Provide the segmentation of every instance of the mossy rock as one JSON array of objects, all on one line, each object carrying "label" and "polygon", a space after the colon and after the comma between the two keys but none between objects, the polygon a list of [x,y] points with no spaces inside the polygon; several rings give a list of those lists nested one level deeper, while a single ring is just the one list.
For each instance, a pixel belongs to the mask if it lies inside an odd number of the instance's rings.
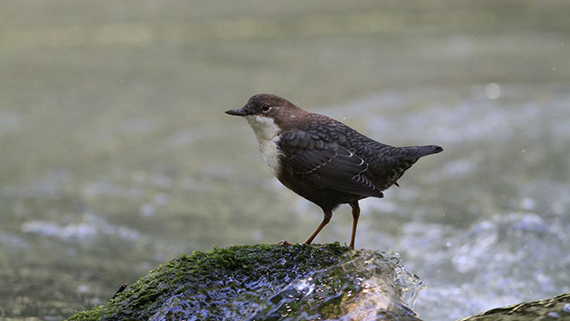
[{"label": "mossy rock", "polygon": [[466,318],[458,321],[525,321],[546,320],[570,321],[570,293],[565,293],[549,298],[531,302],[527,302],[500,308],[492,309],[477,315]]},{"label": "mossy rock", "polygon": [[275,320],[296,320],[327,319],[348,316],[353,319],[418,320],[414,312],[405,305],[404,299],[411,300],[421,285],[419,279],[404,269],[398,254],[375,251],[351,251],[346,247],[336,243],[324,245],[259,245],[218,248],[206,253],[197,251],[189,255],[184,255],[158,267],[105,305],[96,307],[90,311],[76,313],[69,320]]},{"label": "mossy rock", "polygon": [[[354,251],[335,243],[324,245],[259,245],[216,248],[210,252],[195,252],[170,261],[154,270],[104,305],[74,315],[68,320],[248,320],[306,320],[323,319],[362,320],[420,320],[406,304],[413,301],[422,284],[418,278],[403,267],[397,253],[364,250]],[[570,320],[570,294],[562,294],[552,298],[495,309],[464,319],[460,321]]]}]

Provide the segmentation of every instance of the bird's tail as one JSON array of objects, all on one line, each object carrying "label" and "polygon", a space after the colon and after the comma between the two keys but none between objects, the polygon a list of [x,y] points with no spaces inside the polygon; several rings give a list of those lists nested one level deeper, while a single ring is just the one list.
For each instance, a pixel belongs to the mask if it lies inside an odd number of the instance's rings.
[{"label": "bird's tail", "polygon": [[412,155],[416,158],[419,158],[425,156],[442,152],[443,148],[439,146],[435,145],[427,145],[425,146],[418,146],[415,155]]},{"label": "bird's tail", "polygon": [[404,173],[408,169],[417,162],[419,158],[444,151],[442,147],[434,145],[427,145],[425,146],[394,147],[392,147],[388,153],[383,154],[389,157],[386,158],[392,160],[386,162],[379,171],[385,174],[388,179],[383,186],[385,189],[394,184],[398,187],[397,181]]},{"label": "bird's tail", "polygon": [[406,162],[410,161],[415,162],[420,158],[429,155],[441,152],[443,149],[442,147],[434,145],[427,145],[425,146],[416,146],[400,147],[396,147],[391,150],[390,155],[401,161],[405,161]]}]

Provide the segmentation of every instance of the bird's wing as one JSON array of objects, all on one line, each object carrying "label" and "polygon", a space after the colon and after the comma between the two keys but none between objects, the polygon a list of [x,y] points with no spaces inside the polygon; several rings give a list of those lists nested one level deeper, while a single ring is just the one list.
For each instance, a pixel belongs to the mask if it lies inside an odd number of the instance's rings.
[{"label": "bird's wing", "polygon": [[304,179],[308,183],[317,188],[325,188],[367,197],[383,197],[382,192],[371,183],[365,175],[369,165],[360,157],[333,141],[328,141],[300,130],[296,130],[283,133],[278,144],[293,174]]}]

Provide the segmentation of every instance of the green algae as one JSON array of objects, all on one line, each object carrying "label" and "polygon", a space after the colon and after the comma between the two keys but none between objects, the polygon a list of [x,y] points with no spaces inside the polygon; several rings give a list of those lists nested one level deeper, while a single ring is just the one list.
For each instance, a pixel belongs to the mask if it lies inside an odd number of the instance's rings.
[{"label": "green algae", "polygon": [[228,286],[228,280],[240,279],[241,285],[260,286],[269,285],[276,280],[292,280],[310,271],[339,263],[342,254],[348,252],[348,248],[336,243],[322,246],[310,246],[296,245],[292,246],[270,245],[235,246],[224,248],[216,248],[208,253],[197,251],[189,255],[184,255],[160,266],[138,281],[105,305],[96,307],[90,311],[77,313],[67,320],[147,319],[162,306],[166,298],[183,293],[195,293],[206,298],[213,291]]},{"label": "green algae", "polygon": [[565,293],[553,297],[531,302],[525,302],[518,304],[500,308],[492,309],[477,315],[472,316],[457,321],[514,321],[547,320],[555,320],[566,321],[570,320],[570,293]]},{"label": "green algae", "polygon": [[[408,306],[413,302],[422,282],[414,275],[405,269],[397,253],[364,250],[351,251],[346,247],[335,243],[324,245],[258,245],[215,248],[209,252],[197,251],[189,255],[185,255],[161,265],[104,305],[98,306],[89,311],[79,312],[72,316],[68,321],[123,320],[236,320],[249,321],[272,320],[348,320],[421,321]],[[570,294],[564,294],[552,298],[488,311],[462,320],[535,320],[540,318],[565,320],[570,318]]]},{"label": "green algae", "polygon": [[[209,253],[197,251],[189,255],[185,255],[161,265],[104,305],[96,307],[90,311],[77,313],[68,320],[172,320],[176,319],[197,320],[227,320],[232,319],[255,320],[337,318],[348,313],[358,313],[358,302],[366,303],[365,307],[383,311],[394,311],[398,314],[416,320],[415,314],[403,304],[401,289],[410,285],[400,286],[398,278],[402,273],[398,255],[368,251],[350,251],[347,247],[334,243],[325,245],[304,246],[268,245],[234,246],[226,248],[215,248]],[[378,300],[369,296],[374,292],[381,293],[382,299]],[[416,279],[415,287],[421,286],[421,281]],[[375,300],[382,305],[370,303]],[[412,275],[404,273],[407,279]]]}]

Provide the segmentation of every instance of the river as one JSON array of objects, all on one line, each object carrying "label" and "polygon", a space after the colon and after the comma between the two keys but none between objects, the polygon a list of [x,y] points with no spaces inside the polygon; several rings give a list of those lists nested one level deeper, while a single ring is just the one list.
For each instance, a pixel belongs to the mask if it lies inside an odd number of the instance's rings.
[{"label": "river", "polygon": [[[425,282],[414,308],[424,320],[453,320],[495,307],[570,292],[570,155],[570,3],[561,1],[358,1],[179,1],[0,1],[0,315],[9,320],[58,320],[107,301],[123,283],[132,283],[158,265],[187,252],[239,244],[302,242],[323,218],[321,210],[278,184],[262,160],[253,133],[245,121],[224,115],[225,110],[241,107],[256,92],[279,94],[306,109],[336,118],[370,137],[392,145],[438,144],[446,151],[419,161],[382,199],[364,200],[355,247],[399,252],[406,266]],[[348,206],[341,206],[315,242],[349,242],[351,218]]]}]

